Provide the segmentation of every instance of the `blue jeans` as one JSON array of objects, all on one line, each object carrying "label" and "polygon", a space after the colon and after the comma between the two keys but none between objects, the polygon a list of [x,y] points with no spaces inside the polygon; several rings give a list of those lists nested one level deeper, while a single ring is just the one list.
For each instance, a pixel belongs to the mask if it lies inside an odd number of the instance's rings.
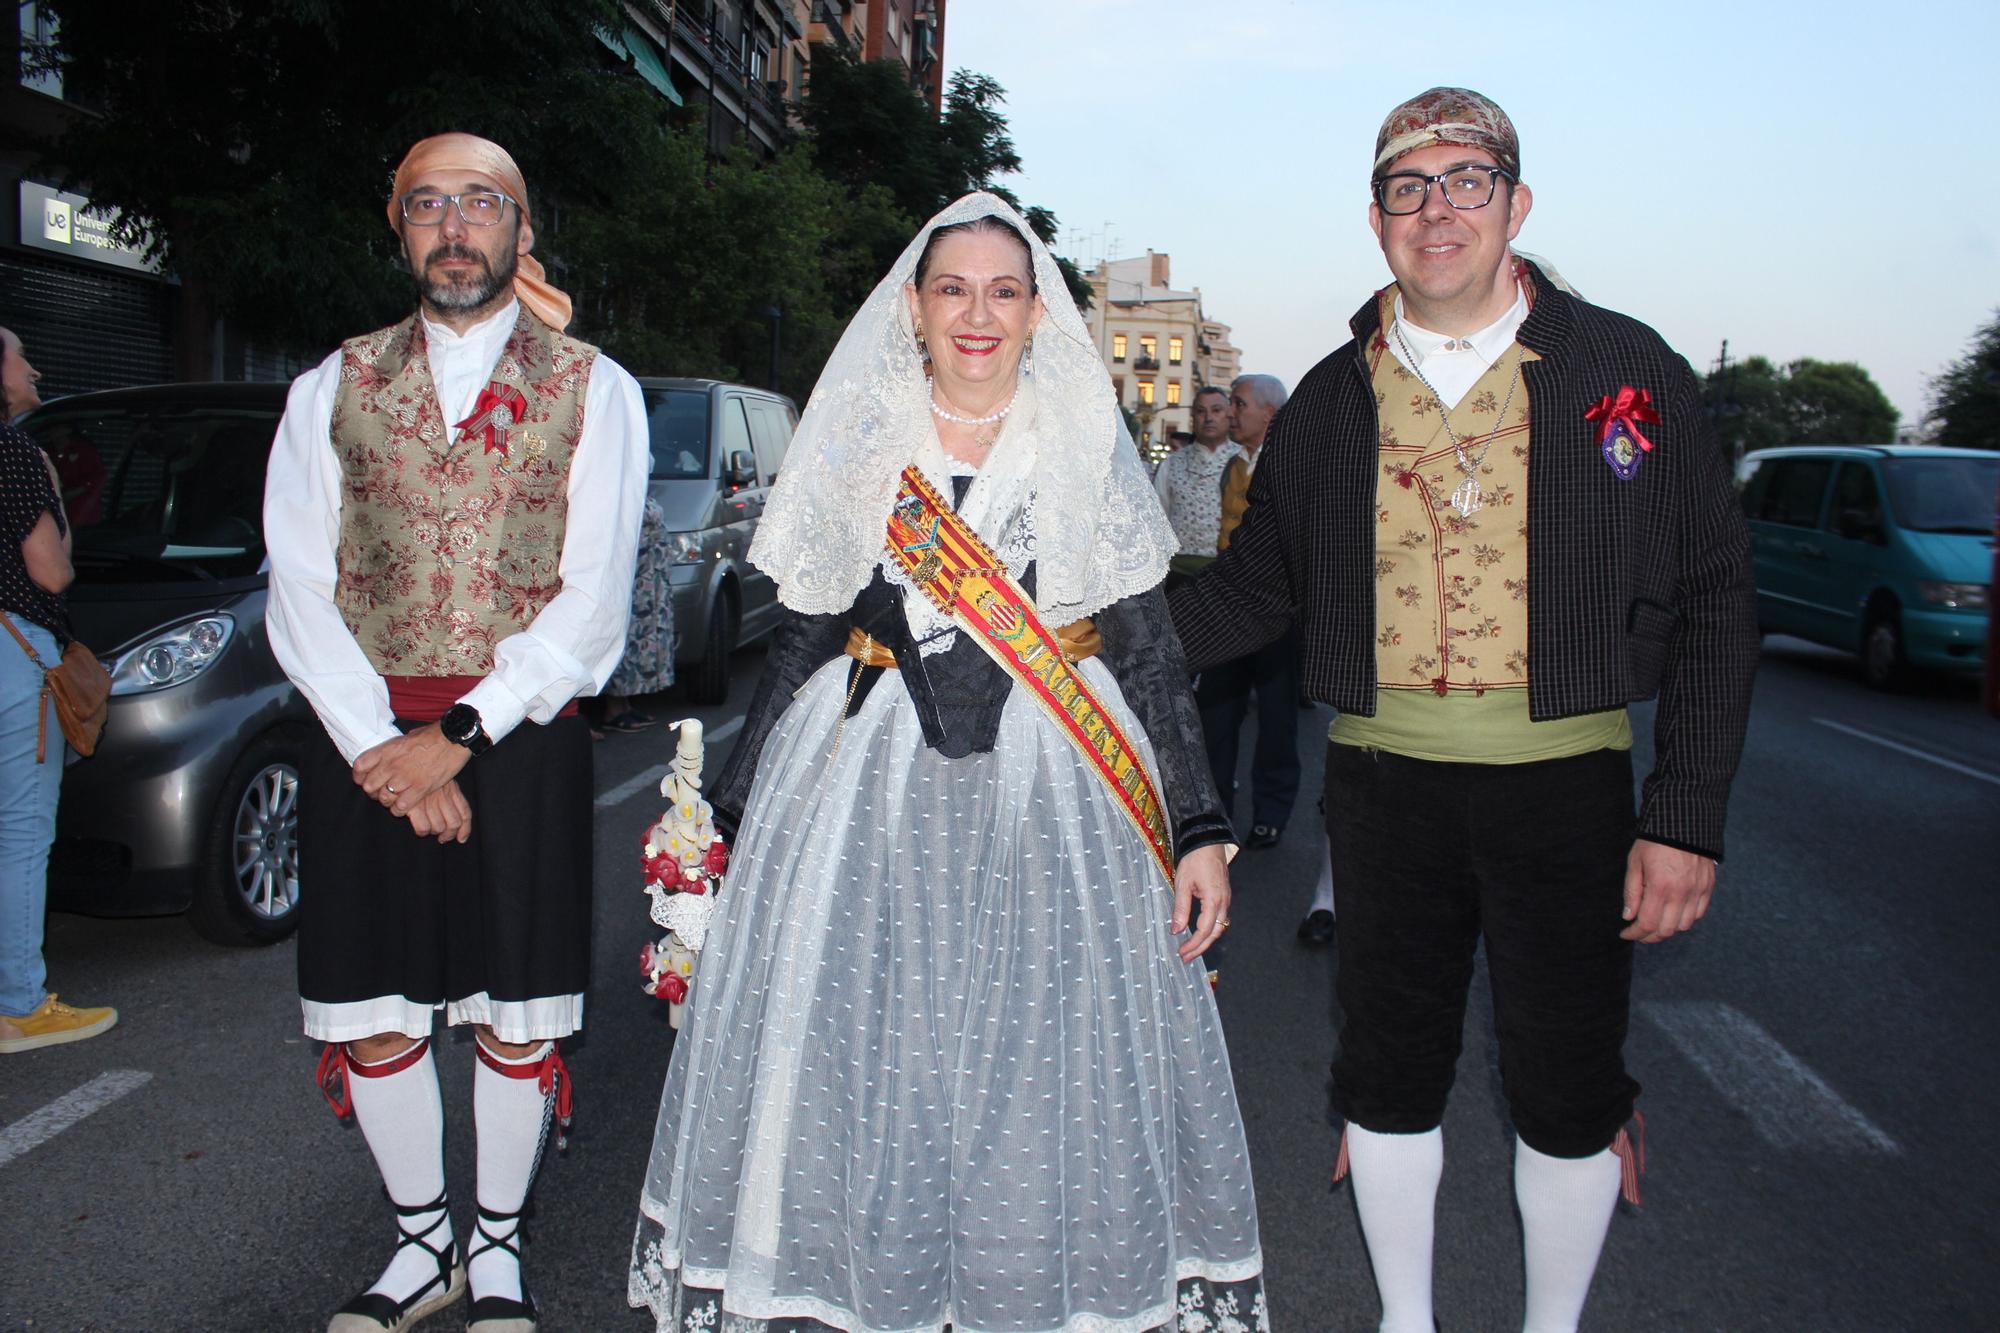
[{"label": "blue jeans", "polygon": [[[49,852],[53,839],[60,780],[67,753],[52,702],[43,700],[41,672],[9,635],[0,637],[0,720],[0,1014],[21,1017],[44,1003],[46,974],[42,952]],[[54,665],[61,659],[53,634],[17,615],[9,616],[46,664]],[[38,713],[46,710],[46,761],[36,763]]]}]

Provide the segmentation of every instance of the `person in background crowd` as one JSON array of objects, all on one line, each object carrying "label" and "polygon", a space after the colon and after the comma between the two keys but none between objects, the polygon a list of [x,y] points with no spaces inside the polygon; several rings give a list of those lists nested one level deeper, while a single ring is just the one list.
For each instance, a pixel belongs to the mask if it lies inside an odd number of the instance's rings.
[{"label": "person in background crowd", "polygon": [[71,533],[53,463],[12,420],[40,405],[38,375],[13,331],[0,327],[0,391],[4,391],[4,413],[0,413],[0,607],[11,629],[0,643],[0,1055],[95,1037],[118,1022],[114,1008],[74,1008],[47,991],[43,950],[48,865],[66,749],[53,704],[43,693],[42,669],[58,664],[71,636],[64,594],[72,579]]},{"label": "person in background crowd", "polygon": [[[397,170],[386,210],[417,288],[420,308],[399,324],[350,341],[294,384],[270,462],[265,505],[272,649],[325,728],[302,766],[301,866],[316,888],[300,911],[299,978],[306,1035],[326,1043],[320,1076],[330,1102],[359,1121],[398,1221],[398,1246],[379,1278],[332,1317],[328,1333],[399,1331],[471,1290],[470,1333],[530,1333],[538,1315],[522,1279],[522,1218],[552,1117],[566,1115],[570,1081],[557,1042],[580,1028],[591,940],[592,765],[587,730],[573,699],[602,685],[623,652],[648,458],[646,419],[637,381],[593,347],[565,334],[571,302],[542,278],[523,176],[503,147],[467,134],[443,134],[416,143]],[[478,1211],[463,1263],[446,1201],[442,1101],[430,1039],[439,1008],[450,1025],[472,1025]]]},{"label": "person in background crowd", "polygon": [[[1327,753],[1327,816],[1339,907],[1337,994],[1343,1018],[1333,1085],[1346,1125],[1339,1162],[1350,1169],[1388,1333],[1429,1333],[1441,1124],[1454,1075],[1476,950],[1485,945],[1504,1089],[1516,1135],[1514,1190],[1523,1232],[1528,1333],[1576,1329],[1621,1186],[1636,1201],[1644,1126],[1628,1131],[1639,1089],[1624,1064],[1635,943],[1657,943],[1695,926],[1711,905],[1731,781],[1742,749],[1758,645],[1747,527],[1694,373],[1648,326],[1588,304],[1510,248],[1532,205],[1514,125],[1494,102],[1467,89],[1433,88],[1390,111],[1375,140],[1368,217],[1395,281],[1361,305],[1350,340],[1313,368],[1274,425],[1233,542],[1206,574],[1174,593],[1173,615],[1194,666],[1203,667],[1300,628],[1307,693],[1339,710]],[[1629,702],[1656,697],[1653,762],[1634,813]]]},{"label": "person in background crowd", "polygon": [[1180,547],[1169,567],[1169,586],[1197,572],[1215,557],[1221,514],[1223,472],[1231,460],[1244,453],[1242,447],[1229,441],[1231,414],[1228,392],[1214,385],[1199,389],[1190,408],[1194,427],[1191,439],[1194,447],[1179,447],[1161,462],[1154,481]]},{"label": "person in background crowd", "polygon": [[[1277,844],[1296,800],[1301,772],[1297,741],[1299,704],[1297,636],[1288,633],[1251,655],[1202,670],[1196,689],[1211,770],[1227,809],[1233,813],[1240,730],[1255,696],[1257,725],[1251,761],[1252,825],[1244,846],[1263,849]],[[1233,381],[1229,396],[1231,438],[1238,452],[1225,463],[1219,506],[1217,549],[1226,549],[1247,505],[1247,493],[1273,418],[1286,401],[1285,387],[1274,375],[1246,374]]]}]

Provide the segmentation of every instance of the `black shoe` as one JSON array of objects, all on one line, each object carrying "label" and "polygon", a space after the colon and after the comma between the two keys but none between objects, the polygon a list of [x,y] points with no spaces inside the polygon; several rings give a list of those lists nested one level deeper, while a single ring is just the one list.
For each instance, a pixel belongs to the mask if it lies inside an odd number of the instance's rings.
[{"label": "black shoe", "polygon": [[[327,1333],[398,1333],[461,1298],[466,1287],[466,1271],[458,1258],[458,1249],[450,1228],[445,1196],[441,1196],[430,1203],[412,1208],[394,1205],[400,1232],[398,1248],[411,1244],[430,1253],[437,1264],[437,1276],[402,1302],[375,1292],[364,1293],[345,1304],[330,1320]],[[424,1232],[412,1233],[401,1228],[404,1219],[441,1212],[446,1215]],[[446,1236],[442,1247],[432,1243],[429,1238],[442,1227]]]},{"label": "black shoe", "polygon": [[[528,1295],[523,1279],[521,1300],[493,1296],[475,1297],[471,1303],[467,1325],[468,1333],[534,1333],[537,1328],[537,1312],[532,1297]],[[482,1207],[478,1209],[475,1232],[468,1244],[466,1260],[468,1267],[476,1256],[488,1249],[498,1249],[514,1255],[518,1268],[521,1258],[522,1220],[525,1208],[511,1213],[493,1213]],[[488,1228],[489,1223],[497,1224],[511,1220],[515,1222],[515,1230],[505,1238],[496,1237]]]},{"label": "black shoe", "polygon": [[1263,824],[1255,824],[1246,841],[1246,847],[1252,849],[1263,849],[1274,847],[1280,839],[1281,831],[1279,827]]},{"label": "black shoe", "polygon": [[1332,943],[1336,929],[1336,920],[1332,910],[1318,909],[1309,913],[1301,922],[1296,932],[1296,939],[1311,948],[1322,948]]}]

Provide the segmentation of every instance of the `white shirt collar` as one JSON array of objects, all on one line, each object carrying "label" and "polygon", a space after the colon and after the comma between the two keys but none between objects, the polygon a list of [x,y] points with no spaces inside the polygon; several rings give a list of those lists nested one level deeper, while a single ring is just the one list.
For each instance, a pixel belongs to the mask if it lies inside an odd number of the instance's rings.
[{"label": "white shirt collar", "polygon": [[470,327],[462,334],[420,313],[420,319],[426,335],[428,349],[434,355],[441,353],[454,356],[489,349],[495,356],[516,322],[520,308],[518,299],[511,299],[504,307]]},{"label": "white shirt collar", "polygon": [[1394,302],[1395,328],[1416,363],[1412,370],[1421,370],[1433,354],[1454,357],[1468,352],[1478,357],[1483,366],[1493,366],[1512,343],[1529,310],[1524,287],[1517,282],[1516,300],[1499,319],[1466,337],[1457,338],[1422,328],[1406,319],[1400,290]]}]

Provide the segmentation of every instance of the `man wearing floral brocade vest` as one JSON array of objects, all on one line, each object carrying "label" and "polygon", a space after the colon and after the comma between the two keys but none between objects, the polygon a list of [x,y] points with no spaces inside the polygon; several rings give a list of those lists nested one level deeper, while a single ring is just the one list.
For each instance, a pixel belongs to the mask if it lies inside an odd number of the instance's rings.
[{"label": "man wearing floral brocade vest", "polygon": [[[1532,206],[1513,125],[1492,101],[1466,89],[1436,88],[1394,109],[1378,133],[1369,218],[1396,281],[1355,314],[1352,340],[1311,370],[1273,426],[1240,529],[1217,564],[1171,599],[1175,622],[1196,670],[1300,627],[1305,692],[1338,708],[1327,759],[1328,828],[1338,881],[1340,1040],[1333,1079],[1346,1126],[1337,1170],[1349,1170],[1383,1306],[1382,1330],[1432,1330],[1432,1248],[1444,1118],[1477,945],[1487,948],[1503,1082],[1517,1136],[1514,1175],[1526,1251],[1526,1330],[1575,1329],[1622,1183],[1635,1202],[1644,1136],[1623,1059],[1634,944],[1663,942],[1705,916],[1716,880],[1728,790],[1741,750],[1757,650],[1747,533],[1690,367],[1643,324],[1588,304],[1509,248]],[[1634,812],[1627,703],[1657,696],[1654,760]]]},{"label": "man wearing floral brocade vest", "polygon": [[[326,1043],[320,1084],[336,1111],[359,1121],[398,1221],[395,1254],[374,1284],[331,1317],[330,1333],[401,1331],[472,1290],[468,1328],[478,1333],[533,1333],[537,1313],[522,1280],[520,1220],[553,1117],[567,1117],[570,1081],[556,1042],[580,1028],[591,919],[591,759],[575,696],[600,689],[623,653],[649,452],[637,382],[593,347],[565,335],[570,301],[542,277],[523,176],[504,148],[466,134],[444,134],[415,144],[398,170],[387,212],[418,290],[421,308],[396,326],[354,339],[294,384],[272,453],[266,495],[272,649],[325,727],[302,767],[301,872],[314,886],[302,911],[298,969],[306,1035]],[[446,1203],[441,1100],[430,1038],[437,1011],[476,1030],[477,1225],[461,1252]]]}]

